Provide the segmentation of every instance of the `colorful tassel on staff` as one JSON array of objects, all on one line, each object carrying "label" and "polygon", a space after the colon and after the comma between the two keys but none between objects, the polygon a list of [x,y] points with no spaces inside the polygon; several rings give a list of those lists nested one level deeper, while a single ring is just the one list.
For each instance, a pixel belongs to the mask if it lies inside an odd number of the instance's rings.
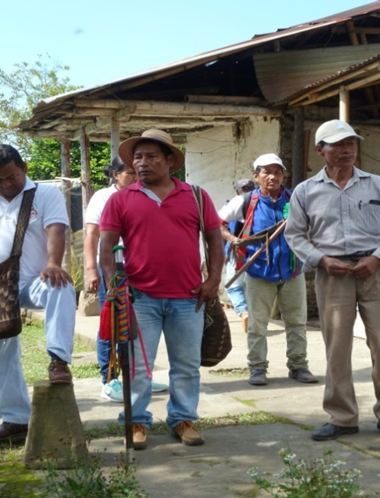
[{"label": "colorful tassel on staff", "polygon": [[113,304],[110,300],[106,300],[104,304],[100,313],[99,339],[104,340],[111,340],[112,336],[111,323],[111,317],[114,312],[114,308]]},{"label": "colorful tassel on staff", "polygon": [[[124,273],[116,271],[111,280],[110,287],[107,293],[107,299],[101,311],[100,318],[100,323],[99,338],[103,340],[108,340],[112,341],[112,350],[111,361],[114,367],[116,363],[115,358],[117,355],[117,345],[122,346],[129,342],[131,354],[131,378],[133,379],[135,375],[135,365],[134,340],[138,338],[139,340],[148,377],[151,378],[152,376],[138,323],[132,304],[134,297],[134,289],[128,283]],[[119,308],[115,307],[116,294],[121,298],[121,304],[119,301]]]}]

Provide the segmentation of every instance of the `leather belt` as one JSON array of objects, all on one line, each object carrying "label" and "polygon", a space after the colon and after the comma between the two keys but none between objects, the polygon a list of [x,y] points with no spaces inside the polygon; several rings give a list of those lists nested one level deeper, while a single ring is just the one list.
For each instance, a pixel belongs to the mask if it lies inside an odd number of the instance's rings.
[{"label": "leather belt", "polygon": [[348,259],[354,261],[358,261],[363,258],[368,256],[372,255],[375,250],[374,248],[373,250],[365,251],[358,252],[346,255],[342,255],[336,256],[337,255],[332,256],[328,256],[330,257],[338,259]]}]

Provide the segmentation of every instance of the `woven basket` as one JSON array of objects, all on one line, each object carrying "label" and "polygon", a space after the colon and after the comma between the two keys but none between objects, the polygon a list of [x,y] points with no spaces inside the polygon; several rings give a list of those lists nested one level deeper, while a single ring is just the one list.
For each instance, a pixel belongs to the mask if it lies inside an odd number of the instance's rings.
[{"label": "woven basket", "polygon": [[214,366],[227,357],[232,348],[230,326],[222,305],[217,298],[205,313],[205,321],[204,328],[201,351],[201,366],[211,367]]}]

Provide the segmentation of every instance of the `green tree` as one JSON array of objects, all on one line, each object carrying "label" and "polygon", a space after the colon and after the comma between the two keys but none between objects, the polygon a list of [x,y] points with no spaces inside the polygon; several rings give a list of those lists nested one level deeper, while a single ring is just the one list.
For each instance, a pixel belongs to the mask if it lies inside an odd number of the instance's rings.
[{"label": "green tree", "polygon": [[[15,146],[28,163],[28,174],[34,180],[48,180],[61,176],[61,145],[58,140],[33,138],[16,129],[20,122],[30,118],[37,103],[44,99],[80,88],[71,84],[68,75],[69,67],[53,61],[47,53],[45,56],[38,55],[37,60],[32,64],[25,62],[15,64],[13,72],[7,73],[0,68],[0,141]],[[110,155],[110,146],[106,143],[90,143],[90,163],[92,180],[95,188],[101,188],[107,184],[107,179],[103,173],[103,169],[109,161]],[[72,142],[70,155],[71,163],[71,177],[81,177],[80,156],[80,147],[78,142]]]},{"label": "green tree", "polygon": [[32,64],[25,62],[14,64],[14,70],[8,74],[0,68],[0,141],[14,145],[28,160],[30,149],[34,140],[23,133],[15,130],[21,121],[29,118],[32,114],[33,109],[40,100],[73,90],[77,88],[69,83],[69,78],[66,74],[70,67],[52,61],[51,57],[47,54],[46,56],[38,55],[37,60]]},{"label": "green tree", "polygon": [[[32,180],[51,179],[61,176],[61,146],[59,141],[50,139],[44,139],[42,140],[34,140],[29,150],[28,170],[28,174]],[[110,144],[106,143],[94,142],[90,144],[90,158],[91,180],[95,189],[101,188],[107,186],[108,182],[108,178],[104,175],[103,170],[110,160]],[[79,142],[71,142],[70,147],[70,152],[71,178],[81,178],[80,146]]]}]

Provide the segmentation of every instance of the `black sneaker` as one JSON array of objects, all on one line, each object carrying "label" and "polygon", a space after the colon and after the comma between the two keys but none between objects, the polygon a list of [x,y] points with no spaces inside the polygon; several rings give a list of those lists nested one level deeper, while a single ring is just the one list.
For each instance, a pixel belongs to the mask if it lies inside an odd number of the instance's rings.
[{"label": "black sneaker", "polygon": [[251,374],[249,379],[248,382],[252,385],[258,386],[267,385],[268,381],[267,380],[266,373],[264,370],[260,369],[253,369],[252,371],[251,369]]},{"label": "black sneaker", "polygon": [[317,378],[312,374],[308,368],[304,367],[296,369],[292,370],[289,370],[289,378],[290,378],[294,379],[302,383],[317,383],[319,382]]}]

